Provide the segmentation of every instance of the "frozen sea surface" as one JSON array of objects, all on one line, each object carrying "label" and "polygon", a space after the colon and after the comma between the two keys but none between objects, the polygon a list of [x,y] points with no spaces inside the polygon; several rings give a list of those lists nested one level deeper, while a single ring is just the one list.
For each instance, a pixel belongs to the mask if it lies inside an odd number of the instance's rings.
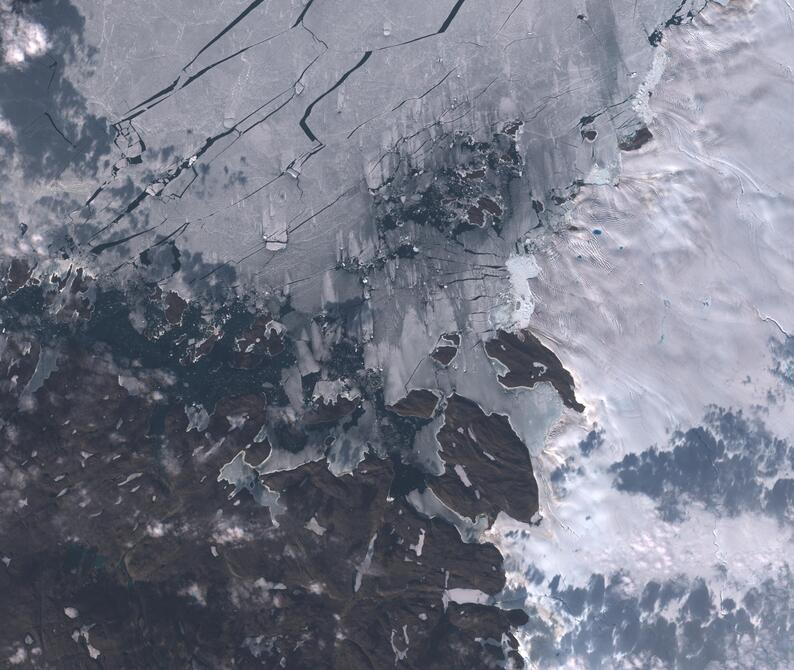
[{"label": "frozen sea surface", "polygon": [[385,2],[381,0],[139,0],[0,0],[0,498],[0,585],[7,594],[0,655],[12,666],[75,667],[100,660],[114,667],[194,667],[473,668],[792,668],[794,481],[794,151],[794,10],[788,0],[706,2],[691,0],[465,0]]}]

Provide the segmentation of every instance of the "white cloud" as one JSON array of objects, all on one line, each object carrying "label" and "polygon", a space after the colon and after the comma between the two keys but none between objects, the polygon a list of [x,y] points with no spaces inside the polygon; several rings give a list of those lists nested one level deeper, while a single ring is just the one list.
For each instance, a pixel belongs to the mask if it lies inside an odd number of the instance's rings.
[{"label": "white cloud", "polygon": [[223,524],[213,535],[213,540],[218,544],[224,545],[227,544],[234,544],[251,540],[250,535],[246,530],[238,526]]},{"label": "white cloud", "polygon": [[[43,26],[24,17],[18,11],[13,11],[9,0],[0,0],[0,44],[2,48],[4,63],[11,65],[20,65],[31,58],[39,56],[45,53],[49,47],[48,35]],[[0,134],[3,134],[3,120],[0,118]]]},{"label": "white cloud", "polygon": [[14,130],[10,123],[0,114],[0,136],[5,136],[11,138],[15,136]]}]

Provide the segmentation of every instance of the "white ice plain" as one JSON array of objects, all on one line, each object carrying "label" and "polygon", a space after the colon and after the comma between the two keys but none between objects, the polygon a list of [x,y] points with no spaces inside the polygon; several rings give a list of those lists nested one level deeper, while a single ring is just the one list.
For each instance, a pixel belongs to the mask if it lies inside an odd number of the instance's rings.
[{"label": "white ice plain", "polygon": [[[699,425],[710,404],[761,416],[771,432],[784,439],[794,438],[792,388],[773,375],[770,342],[794,333],[794,140],[790,112],[794,105],[794,9],[784,0],[711,5],[691,24],[672,29],[665,34],[666,68],[650,99],[652,141],[639,151],[623,154],[618,186],[587,186],[570,216],[579,231],[546,240],[534,254],[541,271],[531,285],[536,303],[531,325],[553,342],[565,366],[576,376],[579,399],[589,408],[584,418],[567,414],[550,433],[542,456],[533,460],[541,483],[541,525],[528,531],[502,517],[491,534],[507,555],[509,589],[527,589],[526,603],[535,605],[559,636],[577,624],[549,594],[548,579],[559,573],[562,586],[585,587],[592,574],[623,575],[625,589],[639,593],[649,581],[704,578],[711,592],[740,600],[743,593],[782,571],[787,574],[793,545],[791,529],[760,513],[748,512],[728,518],[697,504],[690,507],[684,522],[663,521],[650,497],[618,491],[608,467],[629,453],[666,447],[671,432]],[[571,455],[584,471],[571,477],[562,495],[550,482],[551,473]],[[584,460],[576,446],[596,421],[604,431],[605,445]],[[760,640],[746,645],[731,667],[745,667],[761,658]],[[571,656],[566,667],[590,667],[586,659]],[[537,568],[547,576],[540,585],[527,578]],[[533,651],[527,635],[525,653]],[[615,659],[613,668],[630,661]]]}]

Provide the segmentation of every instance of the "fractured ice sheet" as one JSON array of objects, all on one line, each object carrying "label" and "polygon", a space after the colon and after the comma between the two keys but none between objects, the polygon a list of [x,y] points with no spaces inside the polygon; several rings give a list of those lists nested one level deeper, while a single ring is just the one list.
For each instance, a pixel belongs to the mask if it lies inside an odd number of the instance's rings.
[{"label": "fractured ice sheet", "polygon": [[[57,0],[45,3],[0,0],[0,239],[2,279],[0,346],[2,527],[22,538],[2,548],[6,570],[39,570],[58,585],[58,616],[16,617],[0,652],[11,664],[40,663],[39,628],[84,657],[117,660],[159,649],[176,668],[201,658],[213,666],[265,662],[277,667],[519,667],[525,661],[538,667],[785,667],[791,663],[792,438],[792,167],[792,8],[786,1],[624,0],[496,1],[202,0]],[[531,457],[532,471],[506,473],[492,501],[498,441],[505,432]],[[9,606],[31,613],[39,602],[16,572],[8,572]],[[531,480],[533,495],[512,520],[505,514],[513,474]],[[449,407],[465,405],[479,422],[441,435]],[[139,607],[149,618],[176,612],[179,641],[156,622],[138,628]],[[115,594],[122,617],[95,609],[95,588]],[[79,601],[80,629],[65,630],[61,610]]]}]

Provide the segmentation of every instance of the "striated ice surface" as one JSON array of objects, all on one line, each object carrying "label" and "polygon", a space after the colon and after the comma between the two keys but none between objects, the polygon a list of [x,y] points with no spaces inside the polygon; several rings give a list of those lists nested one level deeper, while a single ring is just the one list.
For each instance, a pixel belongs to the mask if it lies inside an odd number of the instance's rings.
[{"label": "striated ice surface", "polygon": [[[794,47],[794,10],[788,0],[563,0],[351,1],[65,0],[37,4],[0,0],[0,248],[3,258],[25,259],[31,277],[54,285],[77,266],[102,285],[175,296],[171,326],[182,321],[179,301],[201,306],[184,318],[204,318],[240,297],[270,320],[234,343],[234,374],[245,375],[290,338],[289,363],[255,389],[284,399],[264,408],[249,440],[208,439],[214,405],[182,402],[180,439],[208,440],[191,452],[197,462],[224,455],[209,483],[233,487],[228,502],[241,508],[246,489],[282,534],[290,521],[286,500],[264,478],[288,487],[290,473],[307,465],[335,480],[321,484],[344,509],[346,486],[371,458],[388,459],[385,411],[414,390],[437,390],[440,408],[405,441],[420,476],[401,494],[411,515],[455,527],[466,546],[491,541],[504,555],[507,584],[501,593],[444,585],[444,605],[495,604],[528,612],[517,633],[526,663],[537,668],[792,668],[792,553],[794,546],[794,223]],[[477,403],[487,415],[504,415],[530,454],[541,497],[533,523],[465,516],[443,502],[420,477],[443,475],[445,463],[437,441],[446,399],[455,392]],[[527,328],[553,351],[573,377],[583,414],[566,409],[551,384],[508,389],[497,380],[504,368],[484,348],[500,332]],[[22,390],[22,409],[30,411],[70,356],[49,342],[35,342],[35,368]],[[344,549],[354,594],[368,594],[386,536],[368,528],[363,544]],[[115,375],[126,393],[164,405],[170,376]],[[157,341],[170,326],[150,326],[148,296],[127,315],[136,333]],[[412,662],[417,635],[405,625],[390,631],[395,664]],[[26,477],[2,466],[10,509],[24,509]],[[224,335],[216,323],[199,339],[179,340],[197,362]],[[296,525],[318,542],[343,534],[311,512]],[[223,550],[252,539],[241,526],[218,527],[213,539]],[[51,307],[61,325],[77,323],[81,305],[62,298]],[[116,485],[131,497],[150,477],[141,466]],[[417,562],[431,554],[434,537],[411,528]],[[99,657],[82,619],[72,636],[84,655]],[[244,643],[255,659],[276,647],[263,636],[247,636]],[[236,409],[225,416],[229,434],[241,434],[249,417]],[[5,658],[16,667],[35,653],[14,641]],[[162,439],[163,469],[174,479],[182,471]],[[191,580],[180,591],[206,606],[205,588]],[[286,538],[282,542],[285,560],[308,560]],[[452,472],[467,490],[474,473],[458,463]],[[497,175],[486,175],[460,161],[472,154]],[[164,435],[165,410],[141,433]],[[53,500],[81,494],[79,484],[52,490]],[[357,346],[344,357],[335,351],[342,334]],[[311,416],[316,432],[294,429],[298,417]],[[447,363],[429,355],[444,346],[455,351]],[[96,440],[113,444],[123,421]],[[158,522],[148,537],[162,538],[172,526]],[[147,366],[130,350],[129,370]],[[255,597],[240,586],[230,600]],[[471,183],[480,191],[463,204]]]}]

